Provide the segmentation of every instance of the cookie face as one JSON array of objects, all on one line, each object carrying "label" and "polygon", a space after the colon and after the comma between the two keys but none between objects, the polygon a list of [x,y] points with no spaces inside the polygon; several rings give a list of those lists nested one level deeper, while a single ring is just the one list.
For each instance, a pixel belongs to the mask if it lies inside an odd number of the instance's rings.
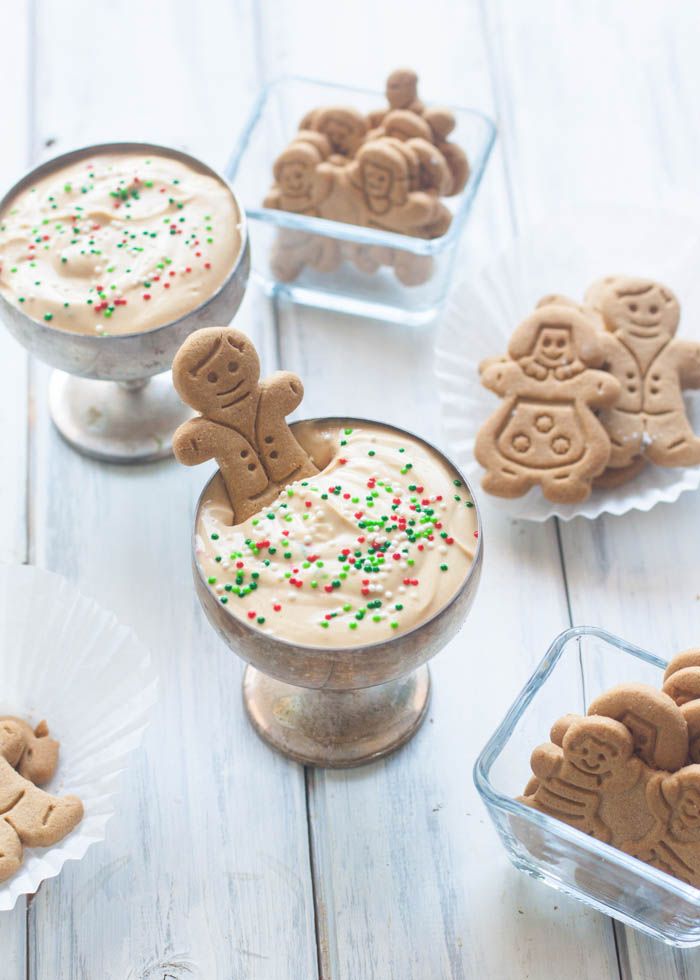
[{"label": "cookie face", "polygon": [[590,717],[575,720],[570,725],[562,741],[562,746],[566,758],[582,772],[600,777],[604,777],[620,771],[633,754],[633,738],[626,726],[608,718]]},{"label": "cookie face", "polygon": [[367,131],[367,122],[364,116],[352,108],[346,107],[328,107],[317,111],[313,118],[311,127],[324,135],[328,140],[333,152],[346,157],[351,157],[357,152]]},{"label": "cookie face", "polygon": [[616,331],[634,346],[638,340],[646,341],[672,338],[678,326],[680,311],[678,300],[668,288],[651,280],[615,277],[602,294],[600,306],[607,328],[611,331]]},{"label": "cookie face", "polygon": [[688,755],[688,734],[686,721],[680,709],[669,696],[646,684],[622,684],[594,699],[589,708],[589,715],[601,715],[616,719],[626,726],[633,736],[635,753],[648,765],[656,769],[677,770],[684,764]]},{"label": "cookie face", "polygon": [[210,419],[226,424],[235,424],[238,420],[242,406],[255,394],[260,375],[260,364],[256,350],[248,338],[239,331],[228,328],[211,327],[200,330],[190,335],[179,350],[173,362],[173,384],[184,402]]},{"label": "cookie face", "polygon": [[417,89],[418,83],[418,75],[411,69],[404,68],[395,70],[388,76],[386,84],[386,94],[387,100],[393,109],[408,109],[418,101]]}]

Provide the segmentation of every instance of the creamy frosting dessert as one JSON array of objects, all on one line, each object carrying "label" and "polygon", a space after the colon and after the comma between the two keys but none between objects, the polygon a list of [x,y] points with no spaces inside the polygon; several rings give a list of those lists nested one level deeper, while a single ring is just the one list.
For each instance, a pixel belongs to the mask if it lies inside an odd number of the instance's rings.
[{"label": "creamy frosting dessert", "polygon": [[323,647],[360,646],[402,634],[437,613],[460,587],[470,569],[478,543],[476,509],[457,472],[424,443],[379,424],[326,428],[312,421],[295,424],[294,434],[322,470],[320,475],[292,483],[272,503],[240,525],[232,526],[232,511],[222,478],[217,474],[203,497],[196,521],[196,559],[210,589],[231,614],[269,634],[299,644]]},{"label": "creamy frosting dessert", "polygon": [[85,334],[108,335],[142,332],[170,322],[193,310],[219,289],[233,266],[241,248],[240,215],[234,196],[224,182],[173,157],[151,153],[93,153],[47,175],[12,197],[0,215],[0,289],[7,300],[35,319],[58,329]]}]

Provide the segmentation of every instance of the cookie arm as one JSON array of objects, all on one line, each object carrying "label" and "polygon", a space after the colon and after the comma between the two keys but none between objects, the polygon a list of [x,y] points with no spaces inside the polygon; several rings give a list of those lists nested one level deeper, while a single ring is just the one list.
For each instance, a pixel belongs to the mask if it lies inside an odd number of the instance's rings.
[{"label": "cookie arm", "polygon": [[679,377],[683,388],[689,388],[693,389],[700,388],[700,344],[686,340],[674,341],[673,346],[678,366]]},{"label": "cookie arm", "polygon": [[558,746],[551,743],[545,743],[534,749],[530,761],[532,771],[534,776],[541,781],[545,780],[554,774],[558,771],[564,758],[562,749]]},{"label": "cookie arm", "polygon": [[622,389],[620,382],[612,375],[606,372],[597,370],[589,370],[586,377],[588,402],[593,406],[607,406],[611,405],[616,401],[620,394]]},{"label": "cookie arm", "polygon": [[184,465],[191,466],[207,461],[215,456],[216,429],[220,428],[201,416],[189,420],[178,427],[173,436],[173,451],[177,460]]},{"label": "cookie arm", "polygon": [[481,379],[483,385],[497,394],[502,396],[508,394],[518,394],[515,388],[523,377],[520,367],[514,362],[506,359],[498,360],[489,359],[482,364]]},{"label": "cookie arm", "polygon": [[281,371],[275,373],[260,383],[260,397],[256,425],[256,437],[262,462],[271,481],[282,484],[302,477],[316,474],[318,470],[309,456],[297,441],[286,421],[286,416],[300,404],[304,391],[302,381],[292,372]]},{"label": "cookie arm", "polygon": [[281,193],[279,187],[273,186],[263,200],[263,207],[273,209],[281,209]]}]

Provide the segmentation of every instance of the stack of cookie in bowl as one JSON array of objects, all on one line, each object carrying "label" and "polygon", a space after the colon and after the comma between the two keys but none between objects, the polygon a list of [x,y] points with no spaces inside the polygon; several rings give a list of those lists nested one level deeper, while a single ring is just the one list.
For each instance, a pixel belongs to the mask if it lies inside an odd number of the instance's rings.
[{"label": "stack of cookie in bowl", "polygon": [[513,332],[506,356],[490,358],[480,364],[481,383],[503,399],[502,405],[482,426],[475,442],[474,454],[486,471],[481,484],[487,492],[504,497],[519,497],[538,484],[547,500],[566,503],[585,501],[594,487],[614,488],[628,482],[649,464],[667,467],[684,467],[700,464],[700,438],[694,433],[686,413],[682,390],[700,387],[700,342],[675,339],[680,319],[680,303],[667,286],[649,279],[609,276],[592,283],[581,304],[559,294],[543,297],[532,314]]},{"label": "stack of cookie in bowl", "polygon": [[662,692],[647,684],[621,684],[592,701],[587,716],[568,714],[557,720],[550,731],[550,741],[536,748],[531,757],[532,776],[519,802],[562,821],[696,887],[700,887],[700,649],[690,649],[674,657],[666,669]]},{"label": "stack of cookie in bowl", "polygon": [[[265,207],[427,239],[440,237],[448,231],[453,215],[441,199],[461,193],[469,177],[469,161],[460,146],[448,139],[455,126],[455,117],[448,108],[424,106],[417,94],[417,75],[409,69],[399,69],[389,76],[386,87],[387,105],[366,115],[349,106],[333,106],[311,109],[302,119],[295,137],[275,161],[273,168],[274,182],[264,201]],[[381,246],[372,247],[289,231],[279,236],[271,261],[275,273],[282,281],[291,281],[308,265],[320,271],[333,272],[345,258],[365,273],[374,273],[382,266],[392,266],[398,279],[406,285],[416,285],[429,279],[433,267],[429,256],[420,256]]]}]

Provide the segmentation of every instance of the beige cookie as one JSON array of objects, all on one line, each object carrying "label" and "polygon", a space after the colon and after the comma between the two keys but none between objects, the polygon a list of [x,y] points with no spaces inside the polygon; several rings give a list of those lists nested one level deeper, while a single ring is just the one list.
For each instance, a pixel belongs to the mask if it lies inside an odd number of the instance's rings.
[{"label": "beige cookie", "polygon": [[700,700],[695,700],[681,704],[681,710],[688,728],[688,740],[689,744],[688,759],[688,763],[700,763]]},{"label": "beige cookie", "polygon": [[630,482],[648,466],[648,462],[642,455],[631,460],[627,465],[614,468],[609,466],[598,476],[593,480],[593,487],[600,489],[615,489]]},{"label": "beige cookie", "polygon": [[689,667],[700,667],[700,648],[689,648],[674,656],[669,662],[664,673],[664,680],[667,680],[673,674],[679,670]]},{"label": "beige cookie", "polygon": [[700,887],[700,765],[691,764],[672,774],[660,774],[647,786],[647,807],[656,819],[653,826],[641,839],[621,843],[622,849],[647,863],[696,887]]},{"label": "beige cookie", "polygon": [[664,681],[663,691],[672,698],[679,707],[700,697],[700,667],[691,666],[677,670]]},{"label": "beige cookie", "polygon": [[[43,720],[34,728],[21,718],[6,716],[0,718],[0,752],[18,771],[22,776],[38,786],[45,785],[53,778],[58,764],[59,744],[56,740],[50,737],[47,723]],[[13,726],[20,736],[23,748],[15,761],[2,750],[2,730],[7,730],[7,726]]]},{"label": "beige cookie", "polygon": [[610,436],[612,447],[610,465],[616,467],[627,466],[640,455],[659,466],[690,466],[700,463],[700,438],[694,433],[687,416],[682,391],[687,388],[700,388],[700,342],[675,339],[680,316],[679,302],[669,288],[651,280],[614,276],[593,284],[587,295],[587,301],[600,312],[605,326],[603,340],[606,369],[621,383],[621,393],[616,403],[601,412],[601,420]]},{"label": "beige cookie", "polygon": [[326,159],[314,143],[302,140],[292,143],[276,160],[273,169],[275,182],[263,201],[263,207],[315,216],[319,215],[318,204],[324,193],[324,180],[317,167]]},{"label": "beige cookie", "polygon": [[368,130],[367,120],[363,115],[352,107],[338,106],[315,109],[304,117],[300,125],[300,130],[312,130],[323,134],[329,142],[332,152],[346,158],[354,156],[362,142]]},{"label": "beige cookie", "polygon": [[231,501],[235,523],[241,523],[275,497],[285,485],[319,472],[310,457],[297,441],[285,419],[301,402],[303,395],[301,379],[289,372],[278,372],[261,382],[259,358],[253,344],[245,334],[230,327],[212,327],[197,331],[189,336],[176,354],[173,364],[173,383],[183,401],[202,414],[178,427],[173,440],[173,448],[177,459],[185,465],[194,465],[212,458],[217,460]]},{"label": "beige cookie", "polygon": [[5,758],[0,758],[0,881],[4,881],[17,871],[22,862],[24,846],[48,847],[60,841],[77,826],[83,816],[83,805],[76,796],[55,797],[48,794],[17,773]]},{"label": "beige cookie", "polygon": [[619,685],[601,695],[592,702],[589,708],[589,715],[601,715],[616,719],[625,725],[633,735],[636,754],[652,768],[674,771],[684,765],[688,755],[688,732],[686,722],[680,709],[669,696],[646,684],[629,683]]},{"label": "beige cookie", "polygon": [[482,384],[503,398],[502,406],[487,420],[478,433],[474,451],[477,459],[486,470],[482,485],[488,492],[505,497],[518,497],[538,484],[547,499],[564,503],[579,502],[589,497],[593,479],[605,469],[610,455],[610,440],[593,410],[610,405],[620,393],[619,382],[597,369],[604,359],[597,334],[589,319],[574,306],[554,304],[539,307],[515,331],[510,341],[507,361],[491,360],[481,374]]}]

